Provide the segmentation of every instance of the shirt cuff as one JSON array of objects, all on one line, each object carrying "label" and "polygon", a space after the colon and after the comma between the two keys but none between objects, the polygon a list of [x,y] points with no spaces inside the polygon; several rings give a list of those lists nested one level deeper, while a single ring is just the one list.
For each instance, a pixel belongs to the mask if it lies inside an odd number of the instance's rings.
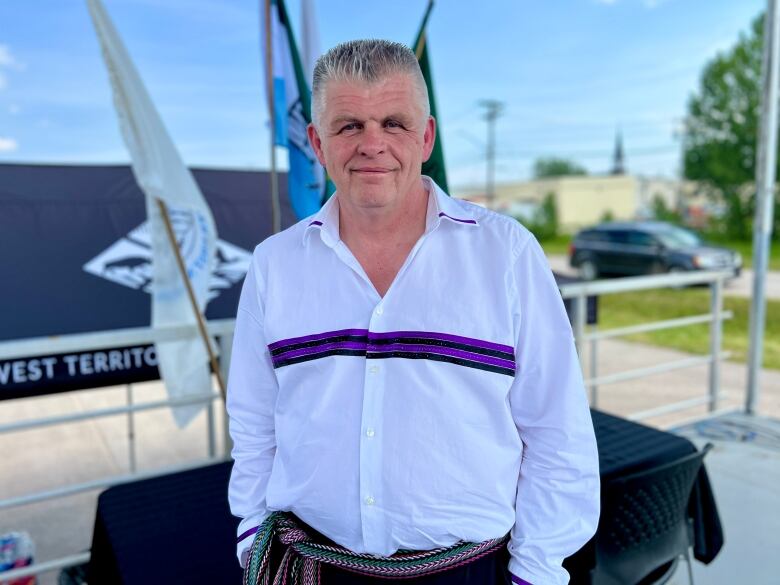
[{"label": "shirt cuff", "polygon": [[531,583],[520,578],[512,574],[511,575],[511,582],[516,585],[532,585]]},{"label": "shirt cuff", "polygon": [[254,540],[254,536],[260,527],[256,526],[240,534],[237,539],[237,555],[241,568],[245,568],[246,566],[248,554]]}]

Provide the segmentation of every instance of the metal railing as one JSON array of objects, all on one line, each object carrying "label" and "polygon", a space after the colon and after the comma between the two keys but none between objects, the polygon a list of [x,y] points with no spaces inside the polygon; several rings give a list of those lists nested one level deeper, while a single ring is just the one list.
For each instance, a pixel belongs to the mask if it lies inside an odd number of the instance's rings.
[{"label": "metal railing", "polygon": [[[578,352],[582,360],[584,344],[590,344],[590,365],[586,385],[590,390],[591,405],[597,407],[599,386],[709,363],[708,394],[630,415],[629,418],[640,419],[707,403],[711,412],[717,409],[720,398],[720,361],[731,354],[721,351],[723,319],[732,318],[732,313],[723,309],[723,282],[732,275],[728,272],[714,271],[637,277],[566,284],[559,286],[564,299],[574,299],[573,325]],[[221,399],[218,393],[173,400],[169,399],[143,403],[133,402],[132,385],[128,385],[127,405],[22,421],[0,424],[0,434],[123,414],[127,414],[130,468],[132,473],[108,477],[11,498],[0,500],[0,509],[28,504],[187,469],[223,459],[216,457],[213,412],[213,401]],[[209,455],[207,459],[176,467],[140,472],[135,469],[135,441],[134,413],[158,408],[199,403],[208,403]],[[586,322],[586,305],[588,296],[691,285],[708,284],[711,292],[710,313],[605,330],[588,329]],[[602,376],[598,376],[596,359],[599,341],[639,333],[692,325],[710,323],[709,354]],[[72,351],[105,349],[177,339],[198,334],[193,326],[161,329],[142,328],[34,339],[0,343],[0,360],[47,355]],[[88,562],[91,555],[85,552],[46,561],[0,574],[2,580],[18,578]],[[233,320],[209,321],[209,333],[220,338],[220,368],[226,381],[232,346]],[[224,457],[228,454],[230,442],[225,421]]]},{"label": "metal railing", "polygon": [[[220,394],[213,391],[203,395],[143,402],[133,402],[133,384],[126,384],[125,405],[0,424],[0,434],[23,431],[123,414],[127,415],[128,458],[130,473],[105,477],[86,482],[77,483],[0,500],[0,510],[69,496],[80,493],[199,467],[224,460],[229,454],[230,442],[226,417],[223,425],[224,435],[222,456],[217,456],[214,411],[214,400],[221,402]],[[207,404],[207,427],[208,457],[186,464],[142,471],[137,471],[135,443],[136,438],[134,414],[155,409],[196,404]],[[0,343],[0,361],[81,351],[88,351],[149,344],[192,337],[199,334],[195,325],[153,329],[148,327],[124,329],[102,332],[35,338]],[[89,562],[90,553],[84,552],[45,561],[0,573],[0,581],[4,582]],[[235,320],[211,320],[207,325],[210,336],[219,338],[220,368],[223,378],[227,380]]]},{"label": "metal railing", "polygon": [[[584,346],[588,343],[590,356],[585,384],[590,391],[590,405],[598,408],[600,386],[703,365],[709,366],[707,395],[681,401],[630,414],[626,417],[633,420],[640,420],[705,404],[711,413],[717,410],[722,397],[720,385],[720,361],[731,356],[730,352],[722,352],[722,321],[734,317],[731,311],[723,311],[723,282],[734,275],[729,271],[700,271],[694,272],[632,277],[564,284],[559,287],[564,299],[573,299],[573,325],[575,340],[582,367],[585,373]],[[708,285],[710,292],[709,313],[604,330],[587,327],[587,297],[593,295],[604,295],[672,287],[676,288],[703,284]],[[693,325],[710,323],[710,341],[708,355],[691,357],[602,376],[598,376],[598,342],[634,334]]]}]

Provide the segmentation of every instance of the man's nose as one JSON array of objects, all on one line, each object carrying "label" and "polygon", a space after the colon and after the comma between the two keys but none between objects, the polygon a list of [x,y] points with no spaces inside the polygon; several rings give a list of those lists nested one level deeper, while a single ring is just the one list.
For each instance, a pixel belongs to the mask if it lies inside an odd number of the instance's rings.
[{"label": "man's nose", "polygon": [[377,125],[370,124],[365,126],[361,138],[358,149],[361,155],[373,157],[383,153],[386,147],[382,128]]}]

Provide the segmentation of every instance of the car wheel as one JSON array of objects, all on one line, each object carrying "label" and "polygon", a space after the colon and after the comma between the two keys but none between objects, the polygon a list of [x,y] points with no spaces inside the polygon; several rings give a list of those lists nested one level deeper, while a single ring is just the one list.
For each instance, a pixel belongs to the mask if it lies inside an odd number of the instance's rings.
[{"label": "car wheel", "polygon": [[654,261],[650,266],[648,274],[655,275],[665,273],[665,268],[663,263],[659,261]]},{"label": "car wheel", "polygon": [[[685,270],[685,269],[679,266],[671,266],[668,270],[669,275],[670,274],[680,274],[688,271]],[[671,288],[676,289],[681,289],[685,287],[685,285],[670,285]]]},{"label": "car wheel", "polygon": [[595,263],[591,260],[584,260],[579,267],[579,273],[581,278],[586,281],[595,280],[598,276],[598,268]]}]

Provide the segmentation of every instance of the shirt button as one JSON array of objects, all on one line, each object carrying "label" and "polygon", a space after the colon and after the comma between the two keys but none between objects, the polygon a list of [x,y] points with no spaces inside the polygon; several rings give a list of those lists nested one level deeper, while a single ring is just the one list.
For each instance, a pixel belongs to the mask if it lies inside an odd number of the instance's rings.
[{"label": "shirt button", "polygon": [[369,367],[369,373],[374,374],[378,373],[379,369],[379,367],[375,365],[373,365]]},{"label": "shirt button", "polygon": [[373,506],[375,502],[375,499],[371,496],[369,496],[365,498],[365,501],[366,505],[371,506]]},{"label": "shirt button", "polygon": [[366,431],[366,436],[370,438],[374,437],[375,433],[374,429],[372,428],[368,428]]},{"label": "shirt button", "polygon": [[378,306],[375,311],[377,315],[382,315],[383,313],[383,308],[382,306]]}]

